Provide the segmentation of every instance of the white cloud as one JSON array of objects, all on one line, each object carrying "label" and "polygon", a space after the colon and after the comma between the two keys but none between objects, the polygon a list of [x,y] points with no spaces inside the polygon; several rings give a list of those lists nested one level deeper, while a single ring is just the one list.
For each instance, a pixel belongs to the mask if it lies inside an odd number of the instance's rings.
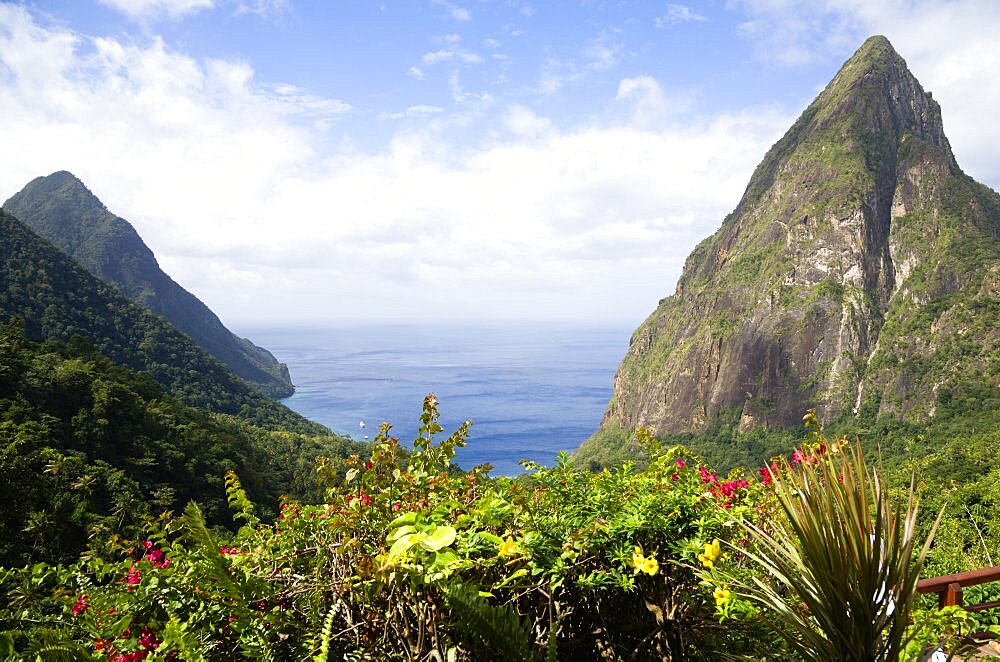
[{"label": "white cloud", "polygon": [[655,23],[657,27],[662,28],[675,24],[687,22],[699,22],[707,20],[705,16],[685,5],[671,3],[666,5],[666,9],[664,15],[656,19]]},{"label": "white cloud", "polygon": [[255,14],[259,16],[263,16],[280,15],[285,13],[291,11],[291,0],[231,0],[236,4],[236,14]]},{"label": "white cloud", "polygon": [[450,18],[456,21],[465,22],[471,20],[472,16],[471,11],[446,0],[432,0],[433,4],[444,7],[447,11]]},{"label": "white cloud", "polygon": [[513,135],[533,138],[550,132],[554,128],[550,118],[540,117],[529,108],[519,105],[511,105],[504,119],[504,125]]},{"label": "white cloud", "polygon": [[[400,130],[384,149],[320,151],[336,141],[317,127],[316,110],[339,112],[340,102],[323,100],[293,86],[260,83],[248,63],[196,60],[155,40],[136,45],[107,38],[92,41],[58,28],[41,28],[23,8],[0,5],[0,62],[12,75],[0,77],[0,122],[8,128],[4,147],[19,158],[0,161],[0,190],[12,194],[35,176],[66,168],[81,177],[112,210],[133,222],[167,271],[229,320],[380,317],[411,318],[581,318],[638,320],[672,285],[691,246],[716,226],[737,201],[756,161],[792,118],[763,109],[652,129],[628,121],[560,129],[526,107],[507,107],[502,118],[508,133],[471,148],[428,130]],[[491,104],[487,95],[464,92],[455,76],[453,92],[468,104]],[[619,85],[628,98],[653,89],[652,79]],[[413,118],[439,114],[436,106],[412,105],[404,112]]]},{"label": "white cloud", "polygon": [[1000,4],[991,0],[961,0],[945,3],[928,0],[886,0],[880,3],[861,0],[739,0],[737,6],[748,14],[742,32],[754,45],[759,57],[794,65],[821,59],[838,63],[850,55],[867,35],[880,34],[887,36],[925,88],[930,90],[942,106],[945,128],[959,162],[968,173],[995,188],[1000,187],[1000,163],[997,159],[995,146],[1000,144],[1000,126],[985,109],[1000,108],[1000,86],[992,83],[1000,78],[1000,52],[996,45],[996,35],[1000,33]]},{"label": "white cloud", "polygon": [[134,20],[144,20],[164,16],[174,19],[203,10],[212,8],[215,4],[214,0],[99,0],[100,3],[122,12]]},{"label": "white cloud", "polygon": [[421,104],[412,106],[401,112],[387,113],[381,113],[376,118],[380,120],[399,120],[408,117],[412,117],[425,116],[431,114],[436,114],[444,112],[443,107]]},{"label": "white cloud", "polygon": [[235,15],[250,14],[265,17],[283,14],[291,10],[290,0],[97,0],[102,4],[121,12],[133,20],[147,22],[162,18],[177,19],[222,5],[228,6]]},{"label": "white cloud", "polygon": [[474,53],[458,48],[451,48],[425,53],[421,59],[424,64],[432,65],[443,62],[449,62],[456,61],[465,64],[477,64],[483,61],[482,57]]},{"label": "white cloud", "polygon": [[554,94],[567,85],[578,84],[586,80],[594,74],[608,71],[619,65],[625,54],[624,44],[618,40],[619,30],[609,29],[602,31],[596,36],[588,41],[579,51],[576,57],[565,59],[550,57],[543,63],[537,89],[544,95]]}]

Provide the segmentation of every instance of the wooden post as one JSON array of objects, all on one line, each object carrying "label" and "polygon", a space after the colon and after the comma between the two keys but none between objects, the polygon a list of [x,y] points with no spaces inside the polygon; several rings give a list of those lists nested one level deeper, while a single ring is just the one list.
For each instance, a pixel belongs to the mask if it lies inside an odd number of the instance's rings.
[{"label": "wooden post", "polygon": [[948,584],[945,590],[939,594],[939,607],[952,606],[961,606],[963,602],[963,592],[962,585],[956,581]]}]

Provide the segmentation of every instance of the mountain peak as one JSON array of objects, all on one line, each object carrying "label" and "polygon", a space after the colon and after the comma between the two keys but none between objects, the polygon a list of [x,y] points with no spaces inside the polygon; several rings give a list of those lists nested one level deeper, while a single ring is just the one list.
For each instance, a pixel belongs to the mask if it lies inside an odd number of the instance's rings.
[{"label": "mountain peak", "polygon": [[68,171],[58,171],[47,176],[36,178],[3,204],[3,209],[11,213],[31,229],[63,250],[92,274],[117,288],[130,299],[165,317],[212,355],[224,363],[236,374],[277,397],[287,397],[293,390],[286,367],[265,350],[229,331],[209,308],[160,269],[153,253],[129,223],[109,211],[84,183]]},{"label": "mountain peak", "polygon": [[641,426],[660,434],[720,428],[744,431],[757,427],[788,427],[800,424],[803,409],[815,406],[824,422],[865,413],[908,420],[925,420],[937,414],[939,393],[964,389],[962,378],[986,373],[982,367],[949,351],[950,344],[985,338],[977,329],[996,327],[962,312],[976,309],[993,289],[1000,258],[1000,197],[960,171],[944,133],[940,108],[883,35],[867,39],[761,161],[736,209],[689,255],[674,295],[666,298],[635,333],[615,380],[615,389],[600,430],[588,443],[592,448]]},{"label": "mountain peak", "polygon": [[[868,133],[878,133],[898,141],[907,132],[939,146],[950,148],[944,134],[940,108],[930,92],[926,92],[886,37],[877,35],[867,39],[845,63],[804,115],[813,111],[817,119],[830,119],[838,115],[850,115],[856,128]],[[890,120],[891,126],[873,126],[873,120]]]}]

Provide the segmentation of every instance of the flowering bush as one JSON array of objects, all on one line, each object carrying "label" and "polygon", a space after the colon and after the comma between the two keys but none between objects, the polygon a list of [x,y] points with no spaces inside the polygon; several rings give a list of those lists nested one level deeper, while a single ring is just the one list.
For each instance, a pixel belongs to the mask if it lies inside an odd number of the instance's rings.
[{"label": "flowering bush", "polygon": [[404,451],[385,424],[372,445],[370,459],[350,458],[343,481],[321,461],[317,475],[326,482],[327,503],[315,507],[287,500],[274,524],[260,521],[234,473],[226,477],[228,499],[241,528],[229,539],[207,529],[198,506],[190,504],[181,517],[165,516],[151,525],[148,541],[118,545],[119,558],[89,557],[70,567],[35,566],[0,576],[11,605],[0,610],[10,649],[29,654],[38,649],[71,651],[75,659],[231,659],[243,656],[266,659],[424,659],[532,658],[546,655],[553,659],[652,658],[710,655],[713,649],[740,650],[741,623],[718,624],[716,609],[730,601],[728,588],[702,583],[697,570],[720,557],[722,546],[743,535],[735,522],[753,516],[762,486],[737,476],[722,480],[681,446],[663,450],[646,432],[637,435],[652,457],[648,469],[636,473],[628,466],[595,474],[578,470],[561,454],[551,469],[525,462],[527,474],[517,479],[489,477],[488,465],[462,474],[452,463],[456,448],[465,444],[469,423],[441,441],[436,399],[427,396],[412,453]]}]

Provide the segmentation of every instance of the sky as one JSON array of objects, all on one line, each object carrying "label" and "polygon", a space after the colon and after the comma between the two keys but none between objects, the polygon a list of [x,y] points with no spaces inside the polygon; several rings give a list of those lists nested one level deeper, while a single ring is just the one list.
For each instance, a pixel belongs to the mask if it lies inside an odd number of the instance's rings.
[{"label": "sky", "polygon": [[323,1],[288,0],[63,0],[0,4],[0,118],[5,158],[0,161],[0,199],[7,199],[35,177],[67,169],[82,179],[110,210],[133,223],[169,275],[208,304],[229,325],[363,322],[552,321],[634,327],[673,291],[686,256],[735,207],[756,164],[868,35],[886,34],[942,108],[945,128],[963,170],[994,189],[1000,188],[1000,84],[1000,3],[992,0],[725,0],[697,2],[487,0]]}]

